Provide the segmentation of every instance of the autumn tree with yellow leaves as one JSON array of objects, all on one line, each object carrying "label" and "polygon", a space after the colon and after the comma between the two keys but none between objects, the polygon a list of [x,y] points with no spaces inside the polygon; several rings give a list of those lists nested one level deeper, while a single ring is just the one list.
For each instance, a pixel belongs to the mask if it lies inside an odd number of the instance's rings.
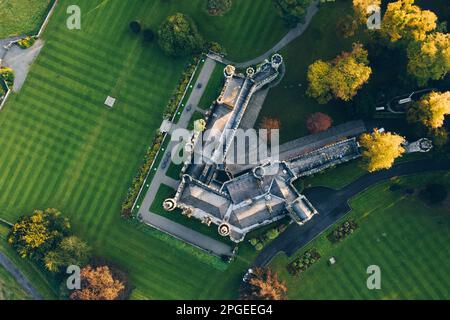
[{"label": "autumn tree with yellow leaves", "polygon": [[353,7],[355,15],[355,17],[359,23],[364,24],[367,22],[368,13],[368,9],[375,7],[380,7],[381,5],[381,0],[353,0]]},{"label": "autumn tree with yellow leaves", "polygon": [[383,18],[381,32],[392,42],[396,42],[401,40],[406,41],[423,41],[426,37],[428,33],[436,29],[437,16],[431,11],[422,9],[414,4],[414,0],[399,0],[399,1],[388,4],[386,12]]},{"label": "autumn tree with yellow leaves", "polygon": [[417,42],[413,42],[409,45],[407,50],[408,62],[408,72],[416,78],[419,85],[425,85],[430,80],[439,80],[445,77],[450,71],[450,34],[446,34],[437,32],[427,35],[423,41]]},{"label": "autumn tree with yellow leaves", "polygon": [[391,168],[396,158],[400,157],[406,151],[401,145],[406,142],[402,136],[388,132],[381,132],[376,128],[372,134],[365,133],[361,136],[359,142],[363,151],[362,154],[367,166],[367,170],[370,172],[374,172],[379,170]]},{"label": "autumn tree with yellow leaves", "polygon": [[15,249],[22,258],[30,257],[38,260],[43,258],[46,252],[52,249],[68,234],[70,227],[68,219],[64,218],[58,210],[50,208],[45,210],[37,210],[30,216],[23,216],[13,225],[7,240]]},{"label": "autumn tree with yellow leaves", "polygon": [[411,106],[408,110],[407,118],[409,122],[420,123],[426,127],[436,129],[442,127],[444,123],[445,116],[450,114],[450,90],[442,93],[438,92],[432,92],[426,95],[419,101]]},{"label": "autumn tree with yellow leaves", "polygon": [[119,298],[121,293],[125,288],[125,284],[120,280],[115,278],[111,270],[108,266],[103,266],[93,267],[89,265],[82,269],[80,274],[81,278],[81,289],[75,291],[70,295],[70,299],[75,300],[115,300]]},{"label": "autumn tree with yellow leaves", "polygon": [[349,101],[355,96],[357,92],[369,79],[372,71],[369,65],[368,57],[368,53],[360,43],[354,43],[352,52],[344,52],[330,62],[319,60],[310,65],[308,71],[308,76],[309,86],[307,91],[308,95],[316,99],[320,103],[327,103],[333,98],[337,98],[345,101]]},{"label": "autumn tree with yellow leaves", "polygon": [[274,272],[269,268],[255,268],[252,273],[248,282],[244,283],[241,288],[240,295],[241,299],[246,300],[282,300],[286,299],[287,288],[285,283],[279,280],[276,272]]}]

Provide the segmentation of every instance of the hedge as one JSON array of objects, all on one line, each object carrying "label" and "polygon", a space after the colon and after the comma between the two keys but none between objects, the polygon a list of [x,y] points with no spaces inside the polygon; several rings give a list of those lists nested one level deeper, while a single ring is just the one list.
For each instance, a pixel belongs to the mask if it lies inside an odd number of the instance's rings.
[{"label": "hedge", "polygon": [[128,191],[126,198],[123,202],[121,212],[123,217],[127,218],[131,217],[132,208],[135,201],[138,196],[140,190],[151,168],[151,166],[157,154],[165,135],[158,131],[157,132],[151,146],[148,150],[145,156],[143,163],[140,168],[137,175],[134,179],[131,186]]}]

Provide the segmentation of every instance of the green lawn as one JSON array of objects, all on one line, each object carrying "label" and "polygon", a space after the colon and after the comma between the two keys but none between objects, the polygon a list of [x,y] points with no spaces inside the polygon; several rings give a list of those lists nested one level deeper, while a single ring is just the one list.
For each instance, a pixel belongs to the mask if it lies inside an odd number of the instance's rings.
[{"label": "green lawn", "polygon": [[44,20],[50,6],[53,2],[53,0],[9,0],[4,1],[0,1],[0,15],[1,19],[0,26],[0,40],[9,36],[37,34],[41,25]]},{"label": "green lawn", "polygon": [[168,212],[163,209],[162,204],[165,199],[174,197],[176,190],[166,185],[161,184],[159,188],[155,198],[150,208],[151,212],[155,213],[187,227],[197,231],[205,235],[214,239],[228,244],[233,247],[233,243],[227,238],[220,236],[217,231],[217,228],[214,224],[209,227],[206,225],[201,223],[198,219],[192,218],[188,218],[182,214],[180,209],[170,212]]},{"label": "green lawn", "polygon": [[[162,120],[162,113],[189,58],[174,60],[162,55],[156,44],[144,44],[140,38],[130,34],[127,23],[135,18],[155,29],[169,13],[180,11],[190,14],[206,37],[211,37],[225,45],[233,58],[240,59],[257,55],[272,45],[285,31],[268,1],[235,1],[233,9],[223,17],[210,17],[201,10],[203,1],[123,1],[61,0],[44,36],[46,45],[32,68],[28,78],[19,95],[13,95],[0,114],[0,166],[3,170],[0,180],[0,216],[11,221],[38,208],[57,207],[72,220],[75,232],[90,242],[97,254],[110,258],[128,270],[139,297],[168,299],[235,298],[240,276],[252,259],[243,256],[225,273],[202,262],[197,257],[170,244],[168,240],[120,219],[120,206],[157,128]],[[66,9],[69,4],[78,4],[82,12],[82,30],[70,31],[65,27]],[[33,276],[31,280],[48,298],[56,298],[58,290],[57,285],[50,282],[45,286],[40,278]],[[103,104],[108,94],[118,99],[113,109],[106,108]],[[11,253],[4,243],[0,250]]]},{"label": "green lawn", "polygon": [[[289,259],[284,255],[278,255],[270,265],[279,272],[282,279],[287,281],[289,299],[449,299],[450,279],[447,274],[450,267],[450,255],[448,248],[450,237],[449,211],[441,207],[429,207],[415,196],[407,196],[401,191],[389,191],[390,181],[373,187],[352,199],[351,203],[352,211],[344,220],[350,217],[357,221],[359,227],[355,233],[338,244],[332,244],[326,237],[331,231],[327,231],[307,246],[317,248],[323,257],[319,261],[299,277],[294,277],[288,274],[286,268]],[[409,176],[395,179],[405,186],[422,186],[429,182],[441,182],[450,187],[450,172]],[[366,286],[367,275],[366,268],[370,265],[378,265],[381,269],[381,290],[368,290]],[[327,261],[332,255],[337,259],[337,265],[328,266]]]},{"label": "green lawn", "polygon": [[4,268],[0,264],[0,300],[24,300],[29,299],[27,292],[21,287],[10,273]]},{"label": "green lawn", "polygon": [[216,64],[216,65],[209,81],[201,98],[199,102],[199,108],[206,109],[210,107],[213,101],[217,99],[223,87],[224,83],[224,72],[223,74],[224,66],[221,64]]},{"label": "green lawn", "polygon": [[280,132],[280,139],[282,143],[308,134],[306,126],[306,119],[312,113],[320,111],[330,115],[334,121],[334,125],[347,121],[347,116],[340,102],[334,101],[324,105],[319,104],[313,99],[307,97],[305,92],[308,86],[306,74],[309,65],[318,59],[328,60],[333,58],[344,50],[350,49],[354,39],[343,37],[336,27],[337,20],[351,11],[351,2],[338,2],[321,4],[320,9],[305,32],[280,52],[283,56],[286,66],[286,75],[280,84],[271,90],[263,106],[258,122],[264,117],[272,117],[279,118],[281,123]]},{"label": "green lawn", "polygon": [[[6,239],[9,232],[8,228],[1,224],[0,225],[0,251],[8,257],[21,271],[25,276],[41,294],[44,298],[49,299],[53,299],[57,298],[58,294],[58,288],[56,283],[44,272],[35,265],[27,260],[19,257],[15,252],[8,244]],[[0,283],[2,277],[0,275]]]}]

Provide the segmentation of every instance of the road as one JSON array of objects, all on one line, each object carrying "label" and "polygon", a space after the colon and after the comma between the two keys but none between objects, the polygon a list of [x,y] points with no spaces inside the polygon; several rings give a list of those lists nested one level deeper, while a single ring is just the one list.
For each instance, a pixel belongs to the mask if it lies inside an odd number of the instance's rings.
[{"label": "road", "polygon": [[263,266],[268,264],[275,255],[281,251],[290,256],[296,252],[341,218],[351,210],[348,203],[351,198],[372,186],[396,176],[410,175],[415,173],[450,170],[450,162],[441,161],[419,160],[398,164],[389,170],[382,171],[371,174],[367,174],[361,177],[340,190],[335,190],[323,187],[315,187],[306,189],[303,193],[319,211],[319,214],[306,224],[302,226],[293,224],[282,234],[265,248],[257,257],[254,262],[254,266]]}]

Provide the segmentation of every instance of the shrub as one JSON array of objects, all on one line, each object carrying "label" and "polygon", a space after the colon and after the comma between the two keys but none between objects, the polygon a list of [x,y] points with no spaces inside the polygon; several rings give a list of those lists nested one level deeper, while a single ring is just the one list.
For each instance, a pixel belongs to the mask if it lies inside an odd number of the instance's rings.
[{"label": "shrub", "polygon": [[155,34],[152,29],[145,29],[143,32],[143,37],[145,41],[149,42],[153,42],[154,38],[155,38]]},{"label": "shrub", "polygon": [[289,273],[295,276],[297,276],[301,273],[305,271],[313,264],[320,259],[320,255],[318,251],[314,248],[307,251],[302,255],[293,260],[287,267]]},{"label": "shrub", "polygon": [[208,0],[207,3],[207,10],[209,14],[213,16],[222,15],[229,11],[231,8],[232,4],[232,0]]},{"label": "shrub", "polygon": [[180,79],[177,87],[164,111],[164,118],[168,119],[172,118],[178,106],[182,99],[191,78],[193,74],[196,69],[196,65],[197,65],[200,58],[196,56],[191,63],[187,65],[186,69],[183,73],[181,79]]},{"label": "shrub", "polygon": [[266,234],[268,239],[272,240],[278,237],[279,235],[279,231],[276,229],[270,229]]},{"label": "shrub", "polygon": [[181,13],[177,13],[168,17],[161,25],[158,31],[158,44],[165,54],[175,57],[187,56],[191,54],[200,52],[203,48],[204,44],[204,40],[199,33],[197,28],[193,21],[185,15]]},{"label": "shrub", "polygon": [[22,39],[17,42],[18,46],[23,49],[26,49],[30,47],[35,43],[36,39],[33,37],[29,36],[27,37]]},{"label": "shrub", "polygon": [[264,247],[264,245],[260,242],[259,242],[255,245],[255,249],[258,251],[261,251]]},{"label": "shrub", "polygon": [[141,32],[142,27],[140,23],[141,22],[134,20],[136,21],[131,21],[129,25],[130,28],[133,33],[137,34]]},{"label": "shrub", "polygon": [[308,117],[306,125],[309,132],[313,134],[328,130],[332,125],[333,121],[331,117],[326,114],[319,112],[317,112],[312,114]]},{"label": "shrub", "polygon": [[134,179],[126,197],[122,205],[121,211],[123,218],[130,218],[132,213],[131,211],[134,203],[149,171],[158,151],[163,140],[164,135],[158,131],[157,132],[151,146],[148,150],[144,159],[143,163],[140,168],[137,175]]},{"label": "shrub", "polygon": [[7,67],[0,67],[0,76],[6,83],[10,88],[12,88],[14,83],[14,73],[12,69]]},{"label": "shrub", "polygon": [[249,241],[252,246],[255,246],[258,242],[258,240],[254,238],[250,239]]},{"label": "shrub", "polygon": [[351,234],[356,230],[358,226],[356,222],[354,220],[350,219],[339,226],[328,236],[328,239],[332,242],[339,242],[344,240],[347,236]]}]

